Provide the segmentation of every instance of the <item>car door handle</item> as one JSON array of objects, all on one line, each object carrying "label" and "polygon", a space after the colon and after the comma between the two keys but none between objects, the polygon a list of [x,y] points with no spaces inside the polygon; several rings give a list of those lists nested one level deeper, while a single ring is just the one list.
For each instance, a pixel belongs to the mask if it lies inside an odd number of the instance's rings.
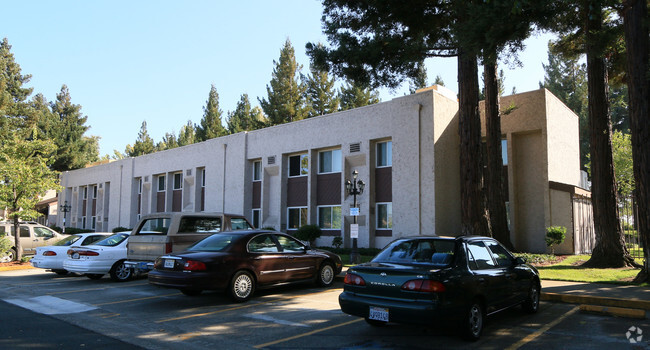
[{"label": "car door handle", "polygon": [[290,259],[294,259],[294,256],[288,256],[285,258]]},{"label": "car door handle", "polygon": [[486,282],[485,278],[478,278],[479,285],[480,284],[486,284]]}]

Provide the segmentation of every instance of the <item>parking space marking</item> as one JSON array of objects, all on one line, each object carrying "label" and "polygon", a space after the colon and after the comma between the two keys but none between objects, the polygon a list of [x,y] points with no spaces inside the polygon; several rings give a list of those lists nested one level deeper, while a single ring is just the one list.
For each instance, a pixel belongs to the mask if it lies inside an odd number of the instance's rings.
[{"label": "parking space marking", "polygon": [[35,312],[48,315],[63,314],[78,313],[97,309],[96,307],[89,305],[59,298],[51,296],[40,296],[26,299],[4,299],[4,301],[21,307]]},{"label": "parking space marking", "polygon": [[570,310],[566,313],[551,322],[547,323],[546,325],[535,332],[531,334],[520,340],[516,343],[505,349],[508,350],[514,350],[518,349],[526,344],[531,342],[547,331],[555,326],[579,310],[579,306],[576,306]]},{"label": "parking space marking", "polygon": [[326,331],[332,329],[344,326],[361,321],[363,318],[358,318],[353,320],[319,329],[304,333],[289,337],[269,342],[263,344],[255,345],[254,348],[258,349],[263,348],[277,344],[300,338],[312,335],[318,333]]},{"label": "parking space marking", "polygon": [[110,302],[101,303],[97,304],[92,304],[95,306],[102,306],[116,304],[125,303],[144,300],[174,296],[180,295],[183,293],[174,293],[170,294],[161,295],[146,297],[131,299],[122,300]]},{"label": "parking space marking", "polygon": [[139,284],[133,284],[125,285],[125,284],[117,286],[106,286],[98,288],[79,289],[66,291],[54,292],[47,293],[47,295],[53,295],[62,294],[75,293],[91,291],[103,290],[110,289],[119,288],[123,288],[133,286],[146,285],[146,283],[141,283]]}]

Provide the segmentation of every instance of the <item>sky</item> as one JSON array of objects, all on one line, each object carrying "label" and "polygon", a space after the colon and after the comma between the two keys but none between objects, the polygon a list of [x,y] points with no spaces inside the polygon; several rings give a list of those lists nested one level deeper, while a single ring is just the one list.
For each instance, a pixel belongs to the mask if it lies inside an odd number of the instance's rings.
[{"label": "sky", "polygon": [[[147,122],[148,134],[158,143],[167,132],[177,133],[190,119],[195,125],[200,122],[212,83],[216,86],[223,120],[229,111],[233,111],[242,94],[247,93],[253,105],[259,105],[258,98],[265,99],[274,66],[287,39],[291,41],[303,74],[309,74],[309,60],[305,52],[305,43],[327,42],[321,26],[322,6],[318,0],[159,1],[24,0],[3,2],[0,38],[7,38],[23,74],[33,75],[27,85],[53,102],[64,84],[68,86],[73,103],[81,105],[83,114],[87,116],[88,135],[100,136],[100,156],[114,154],[113,149],[124,153],[126,144],[134,144],[143,121]],[[526,48],[519,56],[522,66],[503,63],[507,96],[515,86],[517,93],[538,89],[544,75],[542,64],[547,62],[547,44],[552,35],[540,34],[526,40]],[[450,90],[458,92],[456,58],[429,59],[425,62],[430,83],[439,75]],[[408,93],[408,82],[396,90],[380,89],[381,99],[387,101]]]}]

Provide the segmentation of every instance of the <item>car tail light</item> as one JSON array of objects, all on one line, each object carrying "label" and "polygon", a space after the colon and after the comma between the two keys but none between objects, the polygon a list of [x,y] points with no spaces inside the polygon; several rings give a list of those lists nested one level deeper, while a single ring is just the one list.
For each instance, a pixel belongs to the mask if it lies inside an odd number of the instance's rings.
[{"label": "car tail light", "polygon": [[206,270],[206,266],[205,263],[198,261],[191,260],[187,260],[184,265],[184,270],[189,271],[202,271]]},{"label": "car tail light", "polygon": [[80,257],[81,256],[98,256],[99,254],[98,252],[86,250],[70,250],[69,249],[68,254],[78,253]]},{"label": "car tail light", "polygon": [[445,288],[444,284],[438,281],[430,280],[417,279],[413,280],[410,280],[404,283],[401,288],[402,290],[419,292],[430,293],[436,293],[445,292],[446,288]]},{"label": "car tail light", "polygon": [[171,253],[172,251],[172,244],[173,243],[169,242],[165,244],[165,253]]},{"label": "car tail light", "polygon": [[344,280],[344,284],[356,286],[365,286],[366,284],[365,280],[360,276],[356,274],[352,273],[347,273],[345,276]]},{"label": "car tail light", "polygon": [[52,251],[45,251],[43,254],[43,256],[55,256],[57,255],[56,252]]}]

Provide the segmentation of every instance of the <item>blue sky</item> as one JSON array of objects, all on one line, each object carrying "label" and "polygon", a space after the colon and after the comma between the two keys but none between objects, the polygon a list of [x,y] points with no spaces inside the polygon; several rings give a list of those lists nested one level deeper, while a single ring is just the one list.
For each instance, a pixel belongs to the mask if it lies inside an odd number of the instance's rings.
[{"label": "blue sky", "polygon": [[[34,1],[4,1],[0,37],[8,38],[12,51],[24,74],[32,74],[32,79],[28,85],[52,102],[64,83],[68,86],[73,103],[82,105],[82,113],[88,116],[89,135],[100,136],[100,155],[112,155],[114,149],[123,153],[126,145],[135,141],[142,122],[146,120],[149,133],[157,143],[166,132],[176,132],[189,120],[196,124],[200,121],[211,84],[216,86],[223,115],[234,109],[242,94],[248,93],[252,103],[258,105],[257,98],[267,98],[266,89],[283,43],[288,37],[295,48],[297,61],[303,65],[303,73],[308,74],[309,61],[304,48],[307,42],[327,42],[321,28],[322,5],[318,0],[165,1]],[[526,50],[519,55],[524,67],[511,67],[504,65],[507,95],[515,87],[520,92],[537,89],[543,74],[542,62],[546,62],[549,34],[528,39]],[[456,59],[431,59],[426,62],[430,81],[440,74],[447,88],[457,92]],[[383,102],[408,92],[408,84],[396,91],[380,90]]]}]

